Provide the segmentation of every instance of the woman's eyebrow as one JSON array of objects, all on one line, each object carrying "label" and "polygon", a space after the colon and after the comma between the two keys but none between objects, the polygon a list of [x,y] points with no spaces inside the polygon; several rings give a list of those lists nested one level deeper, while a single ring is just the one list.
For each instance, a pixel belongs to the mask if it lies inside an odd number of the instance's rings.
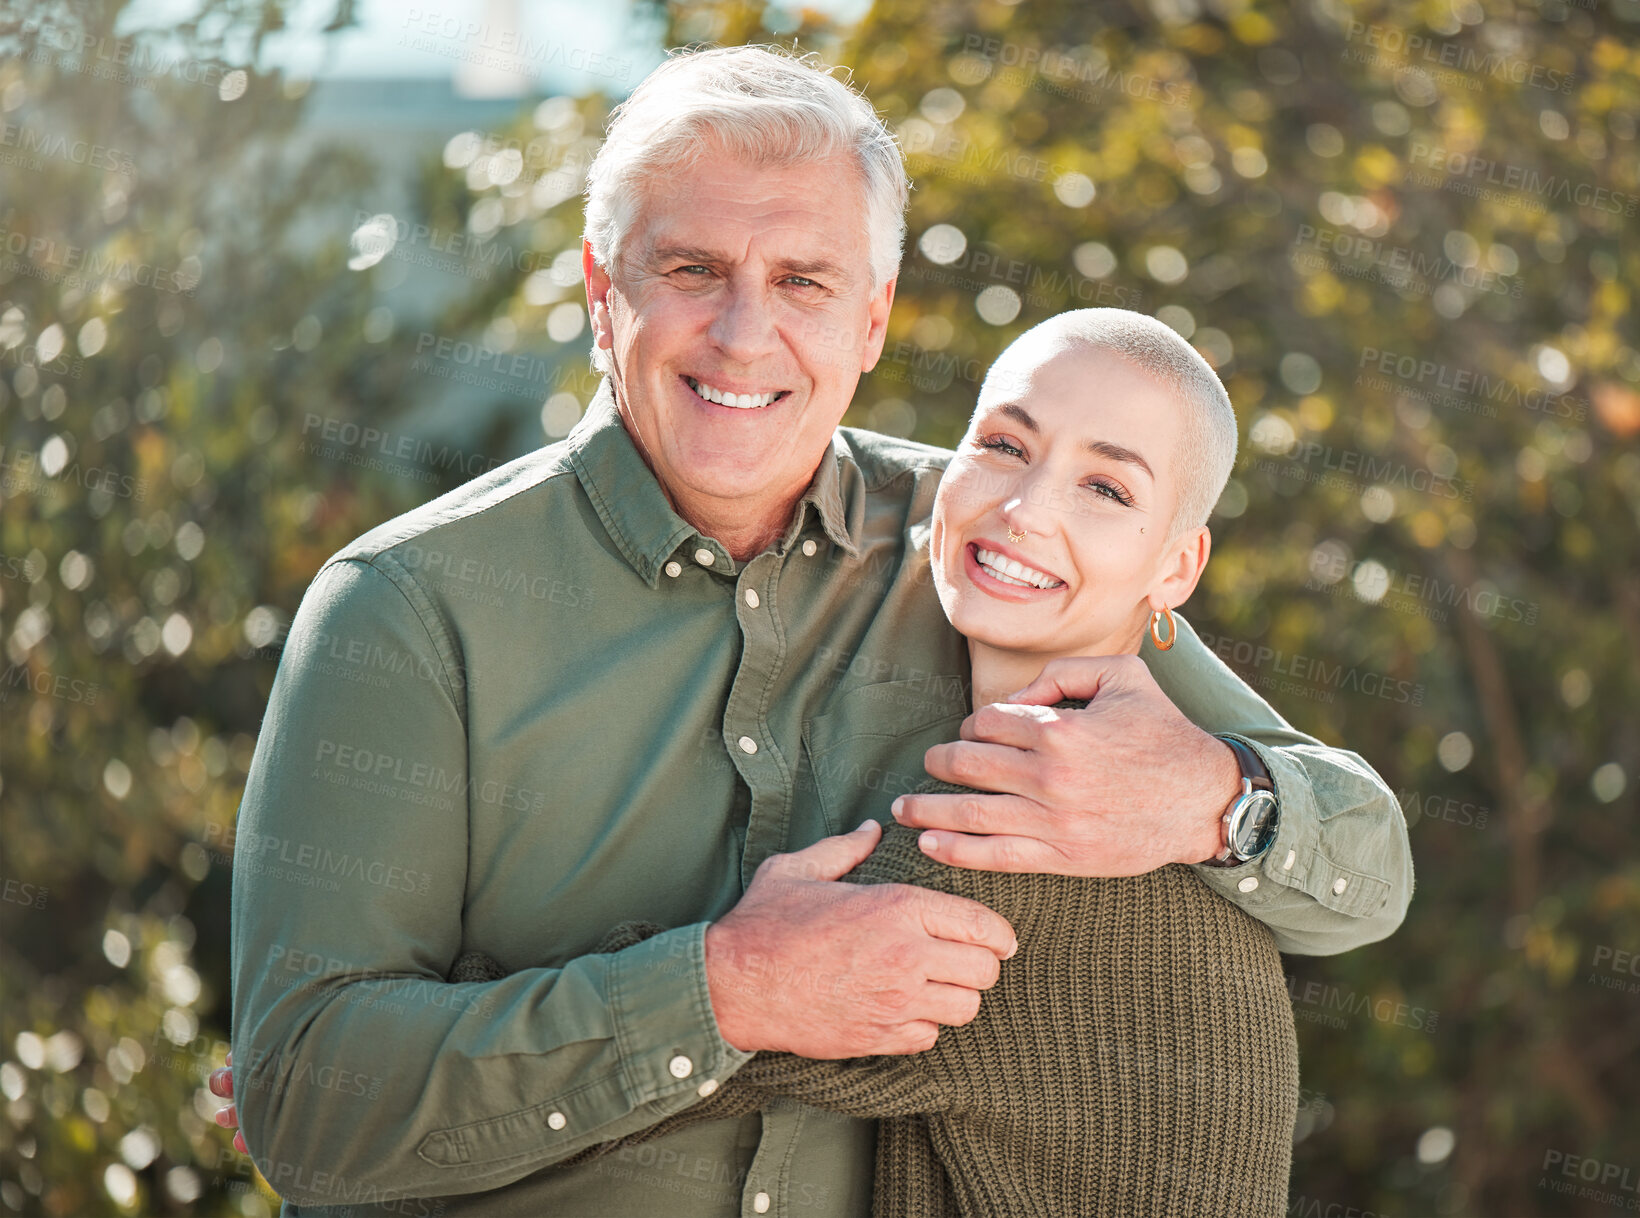
[{"label": "woman's eyebrow", "polygon": [[1085,442],[1085,448],[1094,455],[1116,461],[1134,465],[1141,469],[1154,480],[1155,476],[1147,461],[1135,451],[1109,441],[1090,441]]},{"label": "woman's eyebrow", "polygon": [[[1141,454],[1124,446],[1108,441],[1092,440],[1085,442],[1085,449],[1094,455],[1111,460],[1134,465],[1143,471],[1154,480],[1155,475],[1149,464]],[[998,412],[1013,419],[1030,432],[1040,434],[1040,427],[1033,417],[1022,406],[1011,403],[997,407]]]},{"label": "woman's eyebrow", "polygon": [[1000,406],[998,410],[1002,414],[1013,419],[1032,433],[1040,433],[1039,426],[1032,416],[1021,406],[1011,403]]}]

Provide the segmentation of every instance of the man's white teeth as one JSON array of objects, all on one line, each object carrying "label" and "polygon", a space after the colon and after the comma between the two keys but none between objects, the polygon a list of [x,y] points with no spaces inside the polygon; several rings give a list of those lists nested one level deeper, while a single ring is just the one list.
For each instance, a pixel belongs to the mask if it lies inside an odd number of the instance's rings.
[{"label": "man's white teeth", "polygon": [[738,409],[754,409],[769,405],[780,395],[778,391],[759,394],[738,394],[724,392],[691,378],[686,379],[691,388],[703,398],[714,403]]},{"label": "man's white teeth", "polygon": [[978,548],[976,558],[989,574],[1003,582],[1017,586],[1026,586],[1046,589],[1060,586],[1063,582],[1052,576],[1026,566],[996,552]]}]

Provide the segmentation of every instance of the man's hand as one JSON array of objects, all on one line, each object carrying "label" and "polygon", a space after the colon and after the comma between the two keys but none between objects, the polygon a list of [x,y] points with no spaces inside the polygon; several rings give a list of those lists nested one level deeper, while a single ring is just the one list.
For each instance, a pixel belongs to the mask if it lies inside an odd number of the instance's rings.
[{"label": "man's hand", "polygon": [[978,1014],[981,991],[991,987],[1018,944],[1008,921],[982,904],[953,895],[902,884],[852,885],[837,880],[869,855],[880,839],[881,826],[871,820],[850,834],[827,838],[801,851],[769,857],[759,867],[739,903],[705,932],[706,968],[713,1006],[723,1038],[741,1051],[780,1050],[818,1059],[921,1052],[936,1043],[939,1025],[961,1026]]},{"label": "man's hand", "polygon": [[[212,1093],[222,1098],[232,1100],[233,1092],[233,1084],[231,1068],[232,1057],[231,1050],[226,1057],[227,1065],[212,1072],[208,1081],[208,1086]],[[215,1114],[215,1121],[220,1127],[234,1129],[233,1144],[234,1148],[242,1153],[248,1153],[248,1149],[238,1125],[236,1105],[230,1102],[226,1107],[218,1110]]]},{"label": "man's hand", "polygon": [[[960,742],[933,746],[925,755],[925,767],[934,778],[999,794],[902,796],[894,802],[894,816],[904,825],[931,830],[919,840],[926,854],[950,865],[985,870],[1110,877],[1144,874],[1171,862],[1198,863],[1215,856],[1222,847],[1222,816],[1239,788],[1239,767],[1228,745],[1197,728],[1170,702],[1137,656],[1053,659],[1034,682],[1005,703],[982,706],[963,722]],[[1086,710],[1053,710],[1054,703],[1069,699],[1090,699]]]}]

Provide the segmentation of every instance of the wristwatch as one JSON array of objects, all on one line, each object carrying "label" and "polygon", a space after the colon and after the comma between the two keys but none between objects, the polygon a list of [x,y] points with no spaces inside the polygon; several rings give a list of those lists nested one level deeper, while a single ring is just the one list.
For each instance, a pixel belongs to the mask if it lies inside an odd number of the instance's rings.
[{"label": "wristwatch", "polygon": [[1255,751],[1237,739],[1216,736],[1233,750],[1241,771],[1242,787],[1223,815],[1224,843],[1220,852],[1205,863],[1212,866],[1234,867],[1261,856],[1274,840],[1279,820],[1279,804],[1269,772]]}]

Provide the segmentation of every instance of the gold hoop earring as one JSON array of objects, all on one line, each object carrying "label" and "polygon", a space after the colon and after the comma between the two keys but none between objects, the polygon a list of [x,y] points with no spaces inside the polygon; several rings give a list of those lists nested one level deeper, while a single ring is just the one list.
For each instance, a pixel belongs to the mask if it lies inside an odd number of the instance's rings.
[{"label": "gold hoop earring", "polygon": [[[1170,609],[1164,606],[1162,610],[1151,613],[1149,629],[1151,638],[1156,648],[1161,651],[1166,651],[1172,648],[1177,638],[1177,629]],[[1166,640],[1162,638],[1158,628],[1165,615],[1168,628],[1168,634]]]},{"label": "gold hoop earring", "polygon": [[1010,526],[1008,530],[1008,539],[1011,543],[1018,544],[1024,541],[1028,534],[1024,531],[1016,531]]}]

